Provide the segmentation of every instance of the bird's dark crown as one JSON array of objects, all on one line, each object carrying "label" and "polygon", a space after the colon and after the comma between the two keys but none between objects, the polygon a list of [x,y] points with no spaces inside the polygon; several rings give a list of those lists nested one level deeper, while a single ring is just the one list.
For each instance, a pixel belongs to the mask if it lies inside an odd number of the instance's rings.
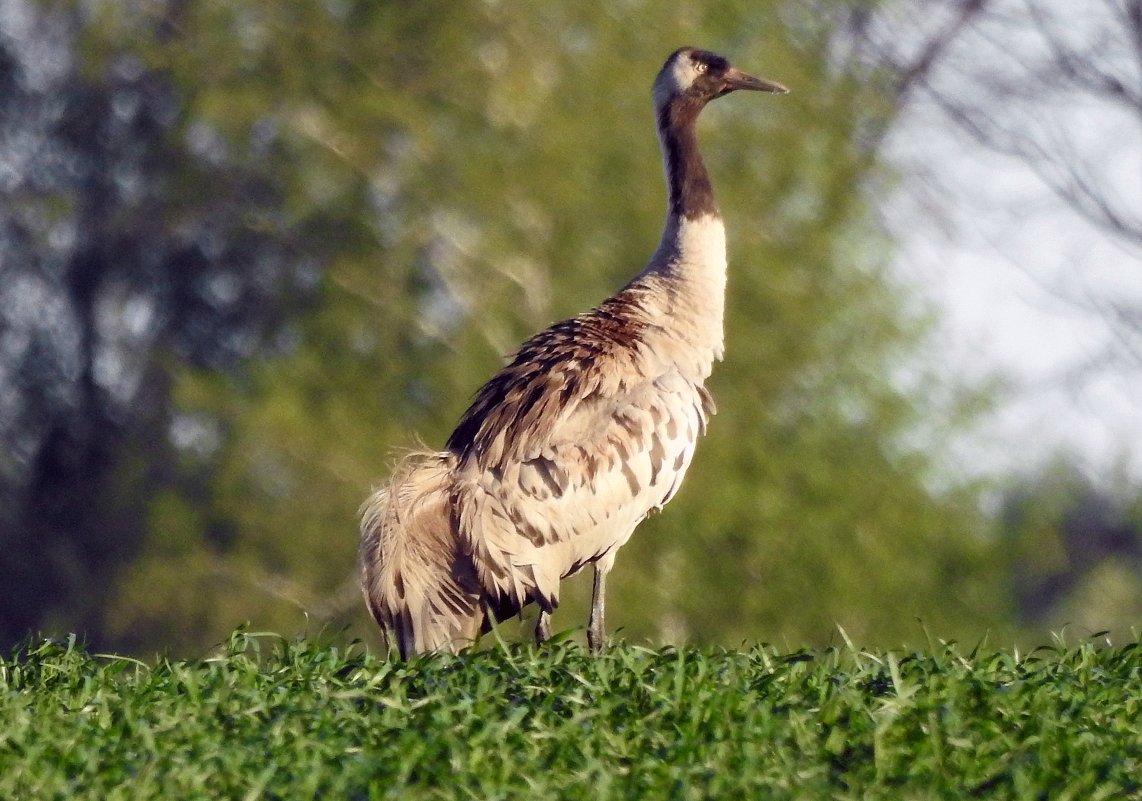
[{"label": "bird's dark crown", "polygon": [[711,51],[689,47],[683,47],[673,53],[671,58],[677,57],[680,53],[688,55],[691,61],[696,64],[704,64],[708,70],[718,74],[724,73],[730,67],[730,63],[727,58]]}]

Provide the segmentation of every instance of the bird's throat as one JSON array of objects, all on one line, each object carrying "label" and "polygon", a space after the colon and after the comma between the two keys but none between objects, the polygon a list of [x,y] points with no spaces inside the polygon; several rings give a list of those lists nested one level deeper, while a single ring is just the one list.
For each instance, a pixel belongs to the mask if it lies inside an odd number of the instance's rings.
[{"label": "bird's throat", "polygon": [[669,202],[668,210],[671,217],[694,219],[709,215],[719,216],[719,212],[708,172],[698,146],[695,127],[699,108],[691,108],[685,105],[671,104],[661,110],[658,116],[658,133],[663,155]]}]

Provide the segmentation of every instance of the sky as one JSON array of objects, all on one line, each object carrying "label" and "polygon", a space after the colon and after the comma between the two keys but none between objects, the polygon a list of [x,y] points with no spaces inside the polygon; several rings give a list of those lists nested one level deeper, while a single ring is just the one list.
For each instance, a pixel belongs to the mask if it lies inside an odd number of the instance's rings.
[{"label": "sky", "polygon": [[[1142,234],[1142,116],[1113,102],[1081,96],[1047,80],[1022,97],[1002,96],[1023,77],[1043,75],[1034,40],[1012,39],[987,26],[964,37],[948,56],[946,70],[933,76],[931,89],[965,110],[983,114],[1003,132],[999,140],[1015,146],[1041,142],[1048,159],[1035,171],[1022,158],[994,152],[953,122],[923,91],[890,141],[890,154],[908,178],[885,212],[888,222],[902,244],[896,263],[898,274],[939,310],[937,356],[954,375],[975,378],[1000,374],[1005,386],[994,414],[960,446],[959,459],[967,472],[1010,471],[1029,473],[1055,453],[1067,452],[1095,479],[1121,471],[1142,480],[1142,240],[1112,235],[1077,213],[1048,186],[1060,174],[1048,165],[1051,156],[1076,162],[1110,197],[1115,206]],[[1116,303],[1136,314],[1132,325],[1114,324],[1108,308]],[[1123,76],[1142,93],[1142,74],[1123,60]],[[1103,39],[1096,57],[1117,58],[1112,42]],[[1021,41],[1024,52],[1012,55],[1001,50],[1009,41]],[[1111,8],[1110,0],[1087,9]],[[993,87],[1004,80],[1012,83],[1000,91]],[[1104,32],[1117,30],[1109,17]],[[1062,0],[1037,5],[1061,7]]]}]

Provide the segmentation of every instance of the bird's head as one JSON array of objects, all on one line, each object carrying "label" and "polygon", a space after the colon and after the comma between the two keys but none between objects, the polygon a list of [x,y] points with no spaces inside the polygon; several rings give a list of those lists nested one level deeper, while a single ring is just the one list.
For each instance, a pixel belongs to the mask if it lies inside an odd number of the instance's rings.
[{"label": "bird's head", "polygon": [[653,95],[656,108],[660,111],[679,101],[699,109],[711,100],[740,89],[783,94],[788,92],[787,88],[776,82],[751,76],[732,66],[726,58],[710,51],[684,46],[672,53],[666,61],[654,82]]}]

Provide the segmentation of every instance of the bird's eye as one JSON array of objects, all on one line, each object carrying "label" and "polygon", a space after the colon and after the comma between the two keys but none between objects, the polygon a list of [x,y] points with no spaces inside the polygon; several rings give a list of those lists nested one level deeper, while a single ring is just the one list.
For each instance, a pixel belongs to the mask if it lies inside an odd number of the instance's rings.
[{"label": "bird's eye", "polygon": [[707,70],[707,65],[702,62],[696,62],[694,65],[695,70],[699,73],[703,73]]}]

